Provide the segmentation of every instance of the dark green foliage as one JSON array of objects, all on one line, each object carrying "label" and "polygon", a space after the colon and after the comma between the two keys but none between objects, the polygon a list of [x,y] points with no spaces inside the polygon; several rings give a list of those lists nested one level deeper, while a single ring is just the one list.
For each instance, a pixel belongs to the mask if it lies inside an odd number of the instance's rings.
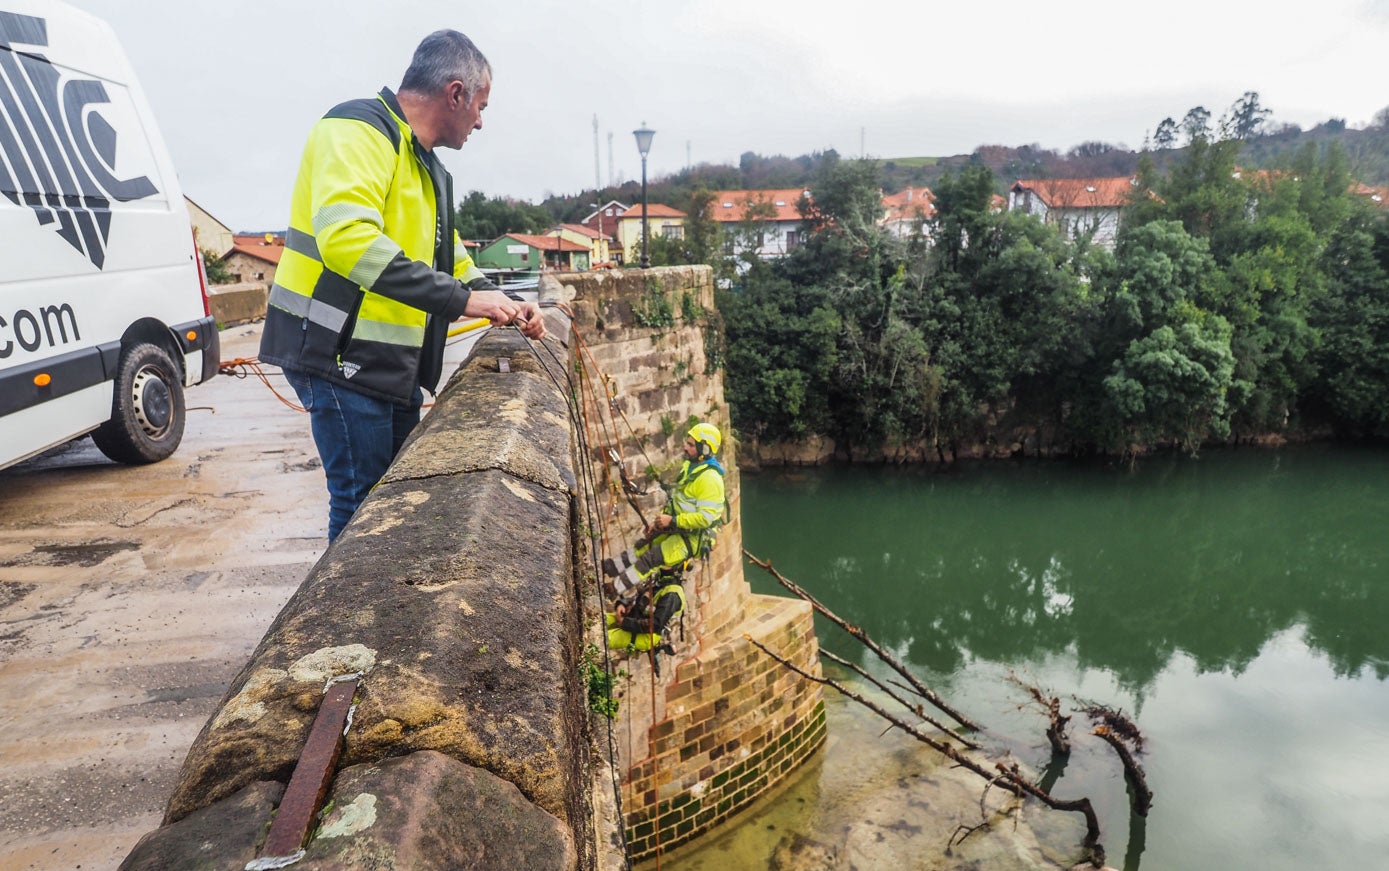
[{"label": "dark green foliage", "polygon": [[659,328],[672,326],[675,322],[674,310],[669,295],[657,285],[653,284],[633,307],[633,314],[636,324],[643,327]]},{"label": "dark green foliage", "polygon": [[1389,435],[1389,221],[1366,210],[1356,212],[1330,238],[1325,255],[1329,288],[1323,304],[1312,310],[1308,325],[1322,340],[1312,355],[1315,375],[1309,393],[1310,415],[1328,420],[1347,436]]},{"label": "dark green foliage", "polygon": [[[776,441],[828,435],[847,457],[901,444],[948,454],[959,446],[1031,442],[1043,450],[1124,452],[1169,443],[1194,451],[1205,441],[1330,426],[1351,435],[1389,437],[1389,226],[1385,212],[1350,194],[1349,158],[1340,148],[1306,147],[1266,171],[1238,167],[1239,142],[1213,139],[1208,113],[1194,112],[1184,120],[1193,141],[1164,174],[1145,158],[1118,243],[1112,253],[1081,238],[1070,241],[1031,217],[992,208],[997,179],[984,165],[968,166],[938,178],[930,241],[891,239],[877,225],[877,169],[871,162],[824,159],[810,185],[817,193],[805,244],[780,261],[747,261],[717,303],[727,325],[727,387],[735,426],[749,437]],[[1256,100],[1230,122],[1248,125],[1262,117]]]},{"label": "dark green foliage", "polygon": [[215,253],[207,249],[202,249],[201,254],[208,284],[212,286],[230,284],[235,281],[235,277],[231,272],[225,261],[217,257]]},{"label": "dark green foliage", "polygon": [[557,222],[551,213],[542,207],[501,197],[488,198],[482,192],[472,191],[460,202],[457,212],[457,231],[462,239],[478,241],[490,241],[508,233],[536,234],[544,231]]},{"label": "dark green foliage", "polygon": [[615,677],[602,666],[598,647],[590,642],[583,650],[580,666],[580,676],[586,687],[588,708],[593,713],[612,719],[616,717],[621,703],[612,694]]}]

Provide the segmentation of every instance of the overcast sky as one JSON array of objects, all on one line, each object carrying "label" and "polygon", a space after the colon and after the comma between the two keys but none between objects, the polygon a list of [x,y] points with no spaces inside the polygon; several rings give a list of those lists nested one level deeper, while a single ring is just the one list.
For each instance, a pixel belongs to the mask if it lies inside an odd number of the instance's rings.
[{"label": "overcast sky", "polygon": [[[1276,120],[1309,126],[1334,116],[1362,125],[1389,102],[1385,39],[1389,34],[1389,0],[1175,0],[1143,4],[1096,0],[995,0],[979,3],[871,0],[822,4],[797,0],[651,0],[435,2],[137,0],[72,0],[112,24],[144,85],[189,196],[235,229],[274,229],[286,225],[289,193],[303,140],[311,123],[335,103],[397,85],[416,43],[429,31],[448,26],[469,34],[492,62],[495,77],[483,128],[459,151],[442,150],[459,196],[472,189],[537,201],[549,193],[572,194],[611,181],[640,177],[640,161],[630,132],[644,121],[657,131],[649,161],[650,177],[680,171],[688,162],[735,162],[743,151],[792,156],[833,147],[846,156],[898,157],[968,153],[981,144],[1038,144],[1063,150],[1093,139],[1138,146],[1161,119],[1204,104],[1217,119],[1245,90],[1257,90]],[[599,158],[595,168],[594,115],[599,119]]]}]

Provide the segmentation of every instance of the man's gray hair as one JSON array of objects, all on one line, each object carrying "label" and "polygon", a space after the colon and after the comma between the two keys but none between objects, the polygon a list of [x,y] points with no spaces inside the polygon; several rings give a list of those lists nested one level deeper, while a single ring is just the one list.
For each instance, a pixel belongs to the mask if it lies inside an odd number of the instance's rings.
[{"label": "man's gray hair", "polygon": [[420,43],[404,76],[399,90],[425,94],[436,94],[452,81],[462,81],[469,100],[483,85],[491,84],[492,69],[487,59],[467,36],[455,30],[443,29],[430,34]]}]

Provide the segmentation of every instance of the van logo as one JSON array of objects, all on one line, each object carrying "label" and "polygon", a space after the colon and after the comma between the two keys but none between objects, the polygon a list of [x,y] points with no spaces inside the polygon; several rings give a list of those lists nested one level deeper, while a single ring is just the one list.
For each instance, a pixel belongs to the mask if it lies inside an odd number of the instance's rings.
[{"label": "van logo", "polygon": [[33,49],[48,46],[47,19],[0,11],[0,157],[0,193],[17,205],[32,208],[40,226],[48,226],[99,269],[103,268],[111,221],[110,203],[137,200],[159,192],[147,176],[121,180],[114,173],[118,133],[95,107],[111,102],[102,81],[70,77],[64,82],[59,70],[44,56]]}]

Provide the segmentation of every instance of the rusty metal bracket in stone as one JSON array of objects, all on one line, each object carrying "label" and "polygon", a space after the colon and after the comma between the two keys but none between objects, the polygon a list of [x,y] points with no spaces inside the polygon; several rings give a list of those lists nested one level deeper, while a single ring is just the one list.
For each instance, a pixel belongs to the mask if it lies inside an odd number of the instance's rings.
[{"label": "rusty metal bracket in stone", "polygon": [[314,819],[327,792],[337,765],[353,709],[352,703],[361,675],[357,674],[329,681],[325,689],[325,696],[275,816],[261,856],[245,866],[245,871],[267,871],[286,867],[302,859],[305,854],[304,846]]}]

